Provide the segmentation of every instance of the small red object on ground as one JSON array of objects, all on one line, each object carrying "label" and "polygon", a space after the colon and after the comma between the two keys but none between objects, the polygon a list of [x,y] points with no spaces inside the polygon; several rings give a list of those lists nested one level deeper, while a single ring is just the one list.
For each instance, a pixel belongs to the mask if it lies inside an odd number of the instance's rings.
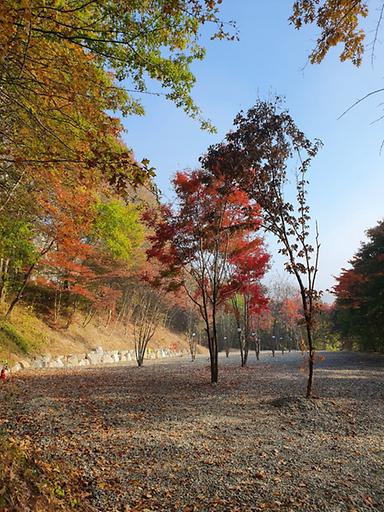
[{"label": "small red object on ground", "polygon": [[0,379],[4,384],[9,378],[9,371],[7,367],[5,366],[4,366],[1,368]]}]

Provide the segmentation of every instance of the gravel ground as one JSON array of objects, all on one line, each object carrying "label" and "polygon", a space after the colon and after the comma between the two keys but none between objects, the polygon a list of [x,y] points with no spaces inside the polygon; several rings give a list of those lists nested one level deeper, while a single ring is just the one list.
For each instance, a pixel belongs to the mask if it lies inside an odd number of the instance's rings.
[{"label": "gravel ground", "polygon": [[5,402],[5,385],[0,390],[0,419],[4,428],[18,438],[30,437],[40,457],[55,463],[64,460],[77,468],[84,479],[88,503],[97,511],[184,511],[316,511],[327,512],[384,511],[384,357],[349,353],[322,353],[315,375],[315,400],[303,399],[306,380],[301,353],[277,354],[275,358],[263,352],[260,363],[251,359],[247,368],[240,368],[238,354],[220,358],[220,382],[216,387],[209,384],[208,358],[201,356],[192,364],[186,357],[164,362],[148,361],[142,369],[125,366],[19,373],[15,383],[15,396]]}]

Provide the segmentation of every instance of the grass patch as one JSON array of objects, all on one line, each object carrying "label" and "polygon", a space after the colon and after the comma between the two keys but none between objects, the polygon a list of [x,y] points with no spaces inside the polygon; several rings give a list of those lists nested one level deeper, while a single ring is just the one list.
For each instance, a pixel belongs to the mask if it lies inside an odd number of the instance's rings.
[{"label": "grass patch", "polygon": [[48,342],[47,337],[43,331],[44,324],[31,312],[21,308],[15,310],[11,320],[4,320],[0,321],[0,360],[6,360],[11,363],[17,361],[20,357],[34,355],[42,346]]},{"label": "grass patch", "polygon": [[19,353],[26,354],[31,350],[31,340],[24,336],[18,331],[16,327],[11,324],[7,322],[3,322],[0,326],[0,343],[5,347],[13,348],[14,346]]}]

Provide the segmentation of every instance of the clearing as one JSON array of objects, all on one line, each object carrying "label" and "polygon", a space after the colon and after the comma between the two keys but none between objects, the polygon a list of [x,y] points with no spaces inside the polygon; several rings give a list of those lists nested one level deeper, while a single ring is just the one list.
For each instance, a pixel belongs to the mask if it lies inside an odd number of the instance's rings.
[{"label": "clearing", "polygon": [[306,375],[302,372],[303,356],[298,352],[272,356],[263,352],[261,362],[256,362],[252,353],[248,368],[240,368],[238,354],[220,358],[219,385],[211,387],[207,356],[199,356],[193,364],[185,357],[169,361],[146,361],[143,368],[125,366],[64,370],[28,371],[16,375],[11,399],[5,385],[0,388],[0,416],[3,429],[20,440],[30,438],[39,457],[55,465],[64,461],[76,469],[83,483],[84,499],[78,510],[112,511],[298,511],[384,511],[384,356],[350,353],[321,353],[326,358],[316,364],[315,391],[320,399],[304,400]]}]

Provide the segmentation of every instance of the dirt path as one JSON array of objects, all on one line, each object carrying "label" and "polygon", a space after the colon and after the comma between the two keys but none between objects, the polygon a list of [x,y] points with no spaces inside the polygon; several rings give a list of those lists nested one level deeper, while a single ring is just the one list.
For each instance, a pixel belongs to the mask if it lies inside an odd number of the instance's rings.
[{"label": "dirt path", "polygon": [[308,401],[304,399],[305,375],[300,369],[304,361],[298,352],[273,358],[265,353],[257,364],[253,356],[248,367],[241,370],[236,354],[220,360],[220,383],[214,388],[209,383],[208,359],[202,356],[193,364],[186,358],[158,364],[149,360],[144,368],[121,367],[35,372],[20,374],[16,397],[2,405],[0,416],[4,427],[19,438],[31,437],[41,457],[57,462],[65,460],[77,467],[85,482],[88,502],[98,511],[273,511],[384,511],[384,358],[359,354],[325,354],[325,361],[319,362],[316,374],[316,393],[322,398]]}]

